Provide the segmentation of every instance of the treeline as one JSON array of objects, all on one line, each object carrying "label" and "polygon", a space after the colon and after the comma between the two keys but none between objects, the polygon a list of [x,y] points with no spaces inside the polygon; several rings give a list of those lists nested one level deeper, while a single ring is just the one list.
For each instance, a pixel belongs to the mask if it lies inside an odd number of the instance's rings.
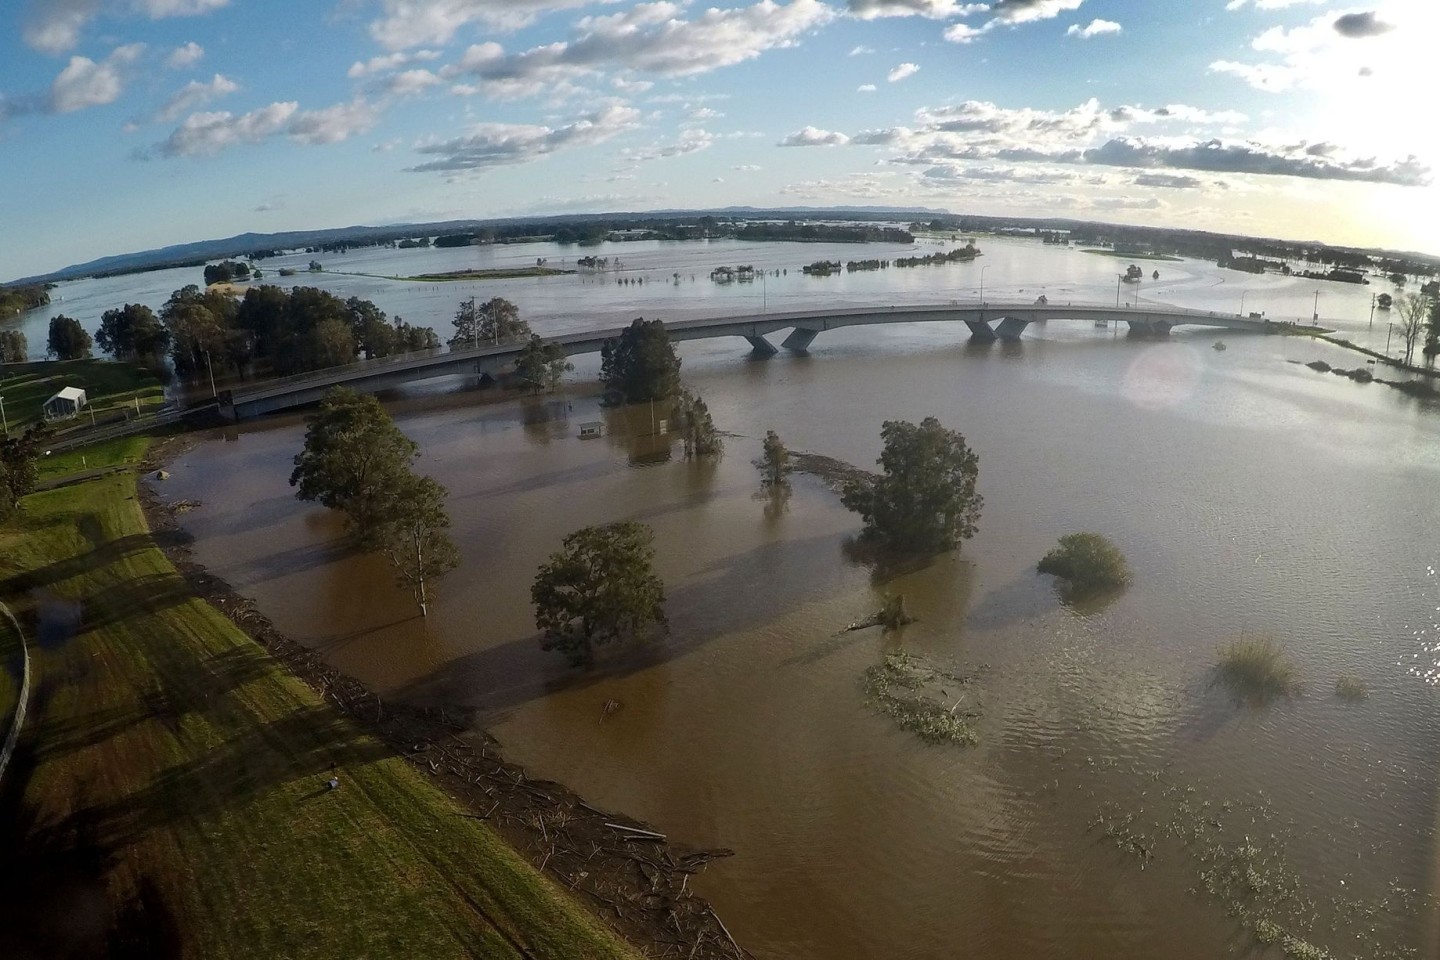
[{"label": "treeline", "polygon": [[789,221],[784,223],[764,222],[749,222],[733,230],[732,236],[736,239],[758,241],[841,242],[851,243],[882,242],[909,244],[914,243],[914,237],[909,231],[894,227],[874,225],[860,226]]},{"label": "treeline", "polygon": [[0,319],[7,319],[34,308],[47,305],[51,302],[47,285],[32,285],[12,287],[0,287]]},{"label": "treeline", "polygon": [[498,225],[470,232],[440,236],[434,242],[435,247],[453,247],[549,238],[559,244],[595,245],[606,240],[635,239],[654,239],[678,241],[702,239],[736,239],[756,241],[831,242],[859,243],[874,242],[913,243],[913,234],[898,227],[879,225],[831,224],[792,220],[782,222],[723,219],[706,215],[692,221],[656,218],[600,220],[582,223],[566,222],[530,222]]},{"label": "treeline", "polygon": [[209,264],[204,269],[204,279],[207,286],[219,283],[226,283],[238,280],[248,280],[251,275],[251,268],[249,264],[242,261],[227,260],[217,264]]},{"label": "treeline", "polygon": [[975,245],[967,243],[965,247],[959,247],[949,251],[920,256],[896,258],[893,262],[895,267],[909,267],[971,261],[976,258],[979,252]]},{"label": "treeline", "polygon": [[[301,287],[290,290],[268,285],[249,289],[242,300],[191,285],[174,292],[157,314],[144,304],[130,304],[105,312],[94,342],[110,356],[161,368],[167,355],[179,377],[191,377],[208,369],[245,374],[259,370],[281,376],[350,363],[363,355],[367,359],[438,347],[441,343],[433,328],[408,324],[398,317],[392,320],[372,302],[354,297],[345,300],[320,289]],[[88,355],[89,342],[70,344],[74,333],[62,344],[53,343],[56,332],[52,322],[52,354],[66,358]]]}]

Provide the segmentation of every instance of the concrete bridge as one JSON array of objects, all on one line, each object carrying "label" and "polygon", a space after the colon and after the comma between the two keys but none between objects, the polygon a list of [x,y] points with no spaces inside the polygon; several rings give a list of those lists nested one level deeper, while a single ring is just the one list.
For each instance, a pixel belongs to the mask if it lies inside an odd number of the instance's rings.
[{"label": "concrete bridge", "polygon": [[[1193,325],[1260,333],[1270,328],[1268,322],[1228,314],[1156,305],[1118,307],[1092,304],[1006,303],[953,303],[941,305],[874,306],[696,319],[665,324],[673,342],[736,336],[747,340],[757,355],[774,355],[780,350],[768,337],[778,331],[789,330],[779,347],[804,353],[819,334],[840,327],[894,323],[943,322],[964,323],[973,341],[1018,340],[1029,323],[1054,320],[1126,323],[1132,336],[1166,336],[1174,326]],[[317,402],[327,389],[341,384],[361,392],[374,392],[421,380],[448,375],[494,375],[514,363],[522,344],[435,349],[331,368],[235,389],[221,407],[223,413],[236,420]],[[546,339],[559,344],[568,356],[599,352],[606,340],[619,336],[624,327],[559,335]]]}]

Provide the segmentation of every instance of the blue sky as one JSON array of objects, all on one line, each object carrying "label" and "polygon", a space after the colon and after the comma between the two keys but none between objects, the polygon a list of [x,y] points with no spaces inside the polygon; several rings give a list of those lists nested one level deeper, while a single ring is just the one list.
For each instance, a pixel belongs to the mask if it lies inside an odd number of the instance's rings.
[{"label": "blue sky", "polygon": [[1055,215],[1439,251],[1440,193],[1433,184],[1440,143],[1422,114],[1440,16],[1431,0],[1378,0],[1361,6],[1317,0],[768,0],[649,3],[553,0],[6,0],[0,21],[0,279],[39,273],[93,257],[244,232],[518,214],[732,205],[912,204],[980,214]]}]

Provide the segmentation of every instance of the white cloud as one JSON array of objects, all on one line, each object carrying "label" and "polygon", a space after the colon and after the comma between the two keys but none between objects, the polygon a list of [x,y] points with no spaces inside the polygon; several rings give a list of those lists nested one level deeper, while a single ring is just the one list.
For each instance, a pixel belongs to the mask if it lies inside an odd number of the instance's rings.
[{"label": "white cloud", "polygon": [[172,123],[183,114],[213,99],[238,91],[240,86],[232,80],[220,74],[215,74],[210,82],[191,81],[171,96],[157,112],[153,118],[155,122]]},{"label": "white cloud", "polygon": [[191,41],[173,50],[166,60],[166,65],[172,69],[185,69],[198,63],[204,56],[205,52],[203,47],[198,43]]},{"label": "white cloud", "polygon": [[[1259,10],[1270,10],[1281,9],[1297,5],[1302,3],[1317,4],[1328,2],[1328,0],[1253,0],[1255,8]],[[1228,11],[1234,11],[1245,7],[1251,0],[1229,0],[1224,8]]]},{"label": "white cloud", "polygon": [[145,49],[145,44],[131,44],[115,48],[106,59],[98,63],[86,57],[74,56],[52,83],[49,101],[50,108],[59,114],[115,102],[123,92],[125,68],[134,63]]},{"label": "white cloud", "polygon": [[742,164],[732,166],[732,170],[743,172],[751,172],[758,171],[762,169],[761,165],[751,164]]},{"label": "white cloud", "polygon": [[60,54],[76,47],[85,27],[102,12],[118,17],[145,16],[152,20],[204,14],[226,6],[230,0],[33,0],[22,28],[23,39],[32,48],[49,54]]},{"label": "white cloud", "polygon": [[628,94],[635,94],[647,92],[654,87],[653,81],[637,80],[621,77],[615,77],[610,80],[613,87],[623,93]]},{"label": "white cloud", "polygon": [[962,23],[952,24],[943,34],[945,40],[959,44],[968,44],[997,28],[1005,26],[1015,26],[1054,18],[1063,13],[1078,9],[1085,0],[996,0],[990,5],[974,5],[976,9],[960,15],[965,16],[987,11],[993,16],[978,27]]},{"label": "white cloud", "polygon": [[685,155],[707,149],[717,140],[714,135],[702,129],[691,128],[681,131],[679,138],[673,143],[653,146],[636,150],[621,151],[620,158],[632,162],[642,162]]},{"label": "white cloud", "polygon": [[857,92],[862,93],[874,93],[877,89],[876,85],[872,83],[865,83],[867,84],[862,84],[857,87]]},{"label": "white cloud", "polygon": [[163,141],[137,154],[140,158],[213,156],[233,146],[257,143],[283,134],[299,144],[316,145],[336,143],[371,129],[379,118],[380,108],[361,99],[313,111],[300,111],[297,102],[276,102],[238,116],[227,111],[192,113]]},{"label": "white cloud", "polygon": [[857,45],[850,50],[848,56],[853,57],[871,54],[875,52],[873,48],[862,45]]},{"label": "white cloud", "polygon": [[1088,39],[1098,36],[1110,34],[1118,34],[1122,32],[1122,26],[1117,22],[1096,18],[1083,28],[1078,24],[1073,24],[1066,30],[1066,35],[1083,39]]},{"label": "white cloud", "polygon": [[442,84],[441,79],[429,70],[417,68],[400,72],[385,79],[380,86],[386,93],[402,97],[416,95],[430,88]]},{"label": "white cloud", "polygon": [[440,56],[439,51],[421,50],[376,56],[366,61],[357,61],[347,70],[347,76],[352,79],[360,79],[410,66],[416,63],[437,60]]},{"label": "white cloud", "polygon": [[849,142],[849,137],[841,133],[828,131],[811,126],[807,126],[783,138],[777,145],[785,147],[832,146],[843,145]]},{"label": "white cloud", "polygon": [[919,72],[920,68],[918,65],[912,62],[905,62],[898,65],[888,72],[887,77],[887,81],[891,83],[895,83],[903,80]]},{"label": "white cloud", "polygon": [[795,45],[804,33],[834,18],[833,10],[818,0],[793,0],[786,4],[763,0],[750,6],[727,9],[707,9],[688,20],[680,18],[684,7],[674,2],[642,3],[615,15],[585,17],[576,23],[576,38],[508,54],[498,43],[488,42],[468,47],[460,61],[441,72],[447,79],[472,78],[464,88],[499,98],[529,97],[553,91],[560,84],[581,82],[599,72],[617,68],[668,77],[692,76],[750,60],[771,49]]},{"label": "white cloud", "polygon": [[484,123],[474,127],[469,135],[445,141],[422,144],[416,148],[419,154],[436,158],[407,169],[413,172],[438,172],[454,177],[483,171],[498,166],[526,163],[561,150],[601,143],[638,126],[640,115],[634,108],[618,104],[612,104],[560,127],[524,124]]},{"label": "white cloud", "polygon": [[616,2],[616,0],[382,0],[383,17],[370,24],[371,36],[388,49],[397,50],[423,44],[448,44],[462,27],[477,22],[493,30],[515,30],[528,25],[541,15],[549,12],[583,7],[595,2]]},{"label": "white cloud", "polygon": [[711,120],[723,118],[725,114],[710,107],[700,106],[696,106],[692,107],[687,105],[685,119],[688,122],[697,123],[706,122]]},{"label": "white cloud", "polygon": [[865,20],[887,17],[920,16],[931,19],[961,18],[988,11],[992,7],[987,3],[959,2],[955,0],[849,0],[848,9],[852,16]]}]

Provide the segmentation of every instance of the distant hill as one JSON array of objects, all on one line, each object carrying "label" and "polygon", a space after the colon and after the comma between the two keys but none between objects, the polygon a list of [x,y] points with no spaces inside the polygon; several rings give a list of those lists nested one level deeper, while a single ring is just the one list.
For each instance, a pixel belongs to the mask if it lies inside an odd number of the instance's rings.
[{"label": "distant hill", "polygon": [[736,207],[708,210],[668,210],[622,213],[573,214],[381,225],[377,226],[356,225],[346,227],[272,233],[247,233],[222,239],[199,241],[132,253],[109,256],[63,268],[52,273],[9,281],[8,285],[41,283],[192,265],[264,250],[284,250],[350,242],[358,244],[384,242],[412,237],[467,233],[519,224],[582,224],[599,220],[691,219],[709,215],[719,218],[852,219],[884,219],[949,216],[946,210],[914,207],[841,206],[837,207],[798,207],[778,209]]}]

